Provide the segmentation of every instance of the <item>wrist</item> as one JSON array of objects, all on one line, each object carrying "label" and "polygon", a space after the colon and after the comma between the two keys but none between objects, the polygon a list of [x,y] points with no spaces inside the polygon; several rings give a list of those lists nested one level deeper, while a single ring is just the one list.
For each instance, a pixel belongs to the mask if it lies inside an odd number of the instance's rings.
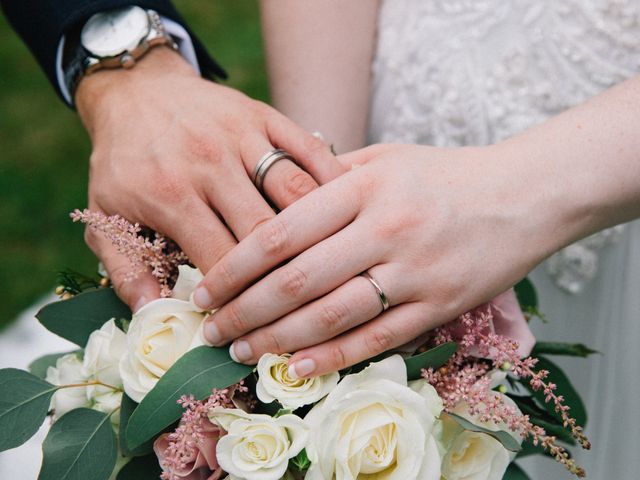
[{"label": "wrist", "polygon": [[113,105],[118,105],[131,100],[141,89],[148,88],[150,79],[159,78],[163,76],[198,76],[194,69],[180,54],[169,48],[163,46],[153,48],[130,69],[119,68],[115,69],[104,69],[83,77],[80,81],[76,90],[75,101],[80,118],[91,136],[97,119],[103,111]]}]

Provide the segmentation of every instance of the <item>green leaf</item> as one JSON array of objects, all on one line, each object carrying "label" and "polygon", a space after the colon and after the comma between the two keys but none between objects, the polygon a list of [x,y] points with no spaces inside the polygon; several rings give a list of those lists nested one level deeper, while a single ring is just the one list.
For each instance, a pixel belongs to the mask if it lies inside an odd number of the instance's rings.
[{"label": "green leaf", "polygon": [[520,305],[523,310],[534,310],[534,311],[538,309],[538,297],[535,288],[533,284],[528,278],[523,278],[514,288]]},{"label": "green leaf", "polygon": [[303,472],[309,468],[311,464],[310,460],[308,458],[307,453],[305,449],[302,449],[298,455],[290,460],[290,465],[293,465],[299,472]]},{"label": "green leaf", "polygon": [[46,355],[38,358],[30,363],[28,367],[29,371],[34,375],[42,379],[46,379],[47,371],[48,367],[55,366],[58,359],[68,354],[78,354],[82,353],[82,350],[76,350],[72,351]]},{"label": "green leaf", "polygon": [[123,454],[127,456],[145,456],[153,451],[153,439],[151,439],[140,446],[132,450],[128,448],[127,441],[126,429],[131,416],[137,407],[139,405],[125,394],[123,394],[120,413],[119,440],[120,449]]},{"label": "green leaf", "polygon": [[50,331],[82,347],[86,346],[90,333],[101,328],[103,324],[112,318],[131,318],[131,311],[116,295],[112,288],[103,288],[82,293],[68,300],[58,301],[47,305],[40,310],[36,316],[41,323]]},{"label": "green leaf", "polygon": [[43,444],[43,463],[38,480],[108,480],[115,466],[117,451],[116,438],[108,414],[80,407],[67,413],[54,423]]},{"label": "green leaf", "polygon": [[[555,394],[564,396],[564,404],[570,407],[569,415],[576,419],[577,424],[584,427],[586,425],[587,417],[586,409],[580,396],[566,375],[561,368],[551,361],[544,357],[538,356],[538,362],[536,366],[536,371],[543,370],[548,370],[549,374],[545,381],[556,384]],[[551,416],[561,421],[561,415],[555,411],[555,407],[553,401],[549,403],[545,402],[545,395],[543,390],[534,391],[526,379],[521,379],[520,383],[531,392],[532,396],[540,403]]]},{"label": "green leaf", "polygon": [[42,424],[48,412],[52,395],[56,392],[57,387],[23,370],[10,368],[0,370],[0,452],[22,445],[26,441],[36,433]]},{"label": "green leaf", "polygon": [[579,343],[574,344],[561,342],[537,342],[531,354],[532,356],[536,357],[542,354],[572,356],[585,358],[592,354],[601,353],[599,352]]},{"label": "green leaf", "polygon": [[530,477],[523,471],[521,467],[514,463],[511,463],[508,467],[502,480],[530,480]]},{"label": "green leaf", "polygon": [[421,378],[421,369],[431,368],[429,367],[436,369],[443,365],[454,355],[458,348],[457,342],[448,342],[433,348],[425,352],[404,359],[407,369],[407,375],[409,380],[413,380]]},{"label": "green leaf", "polygon": [[184,410],[176,401],[183,395],[192,395],[199,399],[203,399],[210,395],[213,389],[222,389],[240,381],[252,372],[252,368],[235,362],[230,357],[227,348],[213,348],[202,346],[192,350],[179,359],[146,396],[131,416],[126,430],[128,449],[135,449],[180,418]]},{"label": "green leaf", "polygon": [[158,480],[161,474],[162,470],[159,464],[158,458],[154,454],[145,456],[137,457],[128,462],[120,471],[115,480]]},{"label": "green leaf", "polygon": [[466,430],[474,432],[487,434],[499,441],[507,450],[514,452],[518,452],[522,449],[519,444],[512,435],[505,431],[494,431],[474,424],[463,417],[453,413],[447,413],[448,416],[456,421],[460,426]]}]

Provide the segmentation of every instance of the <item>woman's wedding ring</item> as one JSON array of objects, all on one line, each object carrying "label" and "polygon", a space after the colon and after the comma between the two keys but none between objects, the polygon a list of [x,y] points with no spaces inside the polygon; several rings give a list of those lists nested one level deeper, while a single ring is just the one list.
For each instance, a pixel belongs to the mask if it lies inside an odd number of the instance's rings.
[{"label": "woman's wedding ring", "polygon": [[284,150],[279,149],[275,149],[266,153],[260,158],[255,167],[252,176],[252,180],[257,189],[264,195],[263,187],[264,179],[269,169],[277,162],[284,159],[294,160],[292,156]]},{"label": "woman's wedding ring", "polygon": [[379,297],[382,307],[382,312],[384,312],[390,308],[390,305],[387,297],[379,284],[369,273],[365,271],[365,272],[361,273],[360,275],[369,281],[372,285],[376,291],[376,292]]}]

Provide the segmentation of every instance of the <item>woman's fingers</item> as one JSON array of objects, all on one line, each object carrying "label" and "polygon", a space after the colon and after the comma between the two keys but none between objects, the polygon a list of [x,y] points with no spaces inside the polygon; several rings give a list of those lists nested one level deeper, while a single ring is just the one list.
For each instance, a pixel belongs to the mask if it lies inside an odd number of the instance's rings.
[{"label": "woman's fingers", "polygon": [[340,155],[336,157],[337,160],[345,171],[348,171],[355,167],[363,165],[370,161],[375,159],[388,152],[398,152],[401,147],[393,144],[376,144],[357,150]]},{"label": "woman's fingers", "polygon": [[86,227],[85,234],[85,241],[90,248],[102,262],[119,297],[135,312],[145,304],[160,297],[160,287],[149,271],[139,272],[135,271],[128,258],[120,254],[108,239],[90,227]]},{"label": "woman's fingers", "polygon": [[[315,301],[270,324],[236,340],[230,347],[231,356],[237,361],[254,365],[264,353],[288,353],[322,343],[374,318],[382,312],[383,307],[377,292],[366,278],[358,274],[341,286]],[[388,285],[393,284],[389,275],[391,272],[382,265],[375,268],[377,280]],[[398,302],[404,301],[408,293],[394,290],[386,292]]]},{"label": "woman's fingers", "polygon": [[422,303],[415,302],[400,305],[392,308],[378,317],[365,324],[329,341],[296,353],[289,361],[289,374],[295,377],[307,377],[321,375],[343,369],[374,357],[379,354],[402,345],[417,337],[422,333],[439,325],[446,320],[439,317],[435,310]]},{"label": "woman's fingers", "polygon": [[247,287],[250,283],[282,262],[296,255],[328,237],[350,223],[355,217],[359,209],[359,194],[346,175],[315,190],[287,208],[277,216],[259,227],[215,265],[211,269],[194,294],[195,302],[202,308],[220,307]]},{"label": "woman's fingers", "polygon": [[371,261],[379,256],[376,244],[361,242],[366,237],[364,228],[354,223],[304,252],[287,264],[269,274],[209,317],[204,329],[206,338],[214,345],[223,345],[236,338],[282,317],[307,303],[335,289],[371,266]]}]

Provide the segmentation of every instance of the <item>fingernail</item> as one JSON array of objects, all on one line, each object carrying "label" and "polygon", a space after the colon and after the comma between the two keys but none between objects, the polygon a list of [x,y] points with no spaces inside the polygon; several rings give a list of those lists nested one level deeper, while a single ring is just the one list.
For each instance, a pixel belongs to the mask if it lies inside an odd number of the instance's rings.
[{"label": "fingernail", "polygon": [[253,354],[252,350],[248,342],[242,340],[238,340],[231,345],[229,352],[232,359],[237,362],[240,363],[250,360],[252,358]]},{"label": "fingernail", "polygon": [[222,340],[222,337],[218,328],[216,324],[212,321],[208,321],[204,326],[204,336],[211,344],[215,346],[220,344]]},{"label": "fingernail", "polygon": [[316,368],[316,364],[314,360],[309,358],[306,358],[288,366],[288,374],[290,378],[294,379],[298,379],[310,375]]},{"label": "fingernail", "polygon": [[197,306],[203,309],[207,309],[212,305],[213,299],[209,291],[203,286],[198,286],[195,290],[193,294],[193,299]]},{"label": "fingernail", "polygon": [[148,303],[147,297],[143,296],[139,298],[134,307],[134,313],[138,312],[142,307]]}]

